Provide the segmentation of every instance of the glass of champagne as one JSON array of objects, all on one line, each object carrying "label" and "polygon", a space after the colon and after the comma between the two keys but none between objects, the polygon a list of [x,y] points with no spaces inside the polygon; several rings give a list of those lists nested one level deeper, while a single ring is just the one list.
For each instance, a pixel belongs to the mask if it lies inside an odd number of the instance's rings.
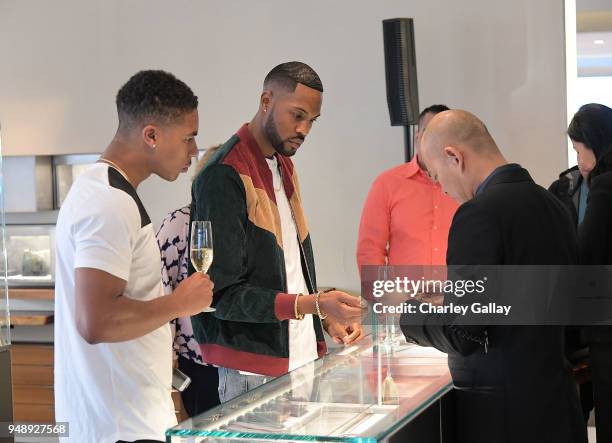
[{"label": "glass of champagne", "polygon": [[[212,228],[210,221],[192,221],[191,230],[190,259],[193,266],[198,272],[206,273],[211,265],[213,260],[213,251]],[[203,312],[214,312],[216,308],[208,307],[203,310]]]}]

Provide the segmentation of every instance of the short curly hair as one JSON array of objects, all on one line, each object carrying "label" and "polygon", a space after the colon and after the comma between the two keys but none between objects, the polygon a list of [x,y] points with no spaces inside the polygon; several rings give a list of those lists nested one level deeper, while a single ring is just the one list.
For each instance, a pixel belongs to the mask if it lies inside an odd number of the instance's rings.
[{"label": "short curly hair", "polygon": [[323,86],[321,80],[316,72],[308,65],[301,62],[293,61],[280,64],[273,68],[267,75],[264,81],[264,87],[268,86],[270,83],[274,83],[291,92],[294,92],[298,83],[323,93]]},{"label": "short curly hair", "polygon": [[170,123],[183,115],[196,109],[198,105],[198,99],[187,85],[172,74],[162,70],[144,70],[135,74],[119,90],[116,97],[116,103],[120,129],[132,127],[136,125],[153,123],[164,124]]}]

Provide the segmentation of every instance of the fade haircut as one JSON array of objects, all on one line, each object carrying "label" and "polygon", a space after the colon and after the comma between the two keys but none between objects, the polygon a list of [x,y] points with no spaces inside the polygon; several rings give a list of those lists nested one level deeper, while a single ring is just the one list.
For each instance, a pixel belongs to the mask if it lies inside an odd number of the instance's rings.
[{"label": "fade haircut", "polygon": [[154,123],[159,124],[166,124],[171,123],[187,113],[197,109],[198,99],[187,85],[172,74],[161,70],[145,70],[137,73],[130,78],[126,84],[121,87],[116,96],[116,103],[119,120],[119,129],[129,129],[137,125]]},{"label": "fade haircut", "polygon": [[289,92],[294,92],[298,83],[323,93],[323,86],[321,80],[316,72],[310,66],[301,62],[293,61],[280,64],[273,68],[266,76],[264,82],[264,88],[269,87],[272,83]]},{"label": "fade haircut", "polygon": [[434,104],[422,110],[419,116],[418,120],[418,124],[419,128],[420,128],[422,120],[425,115],[429,113],[435,115],[442,112],[450,110],[451,109],[447,106],[443,104]]}]

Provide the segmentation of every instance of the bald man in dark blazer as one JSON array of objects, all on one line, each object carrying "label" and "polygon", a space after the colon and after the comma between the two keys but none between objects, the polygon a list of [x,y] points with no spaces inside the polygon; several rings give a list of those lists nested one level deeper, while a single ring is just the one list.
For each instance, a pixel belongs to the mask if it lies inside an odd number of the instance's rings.
[{"label": "bald man in dark blazer", "polygon": [[[581,412],[575,384],[564,356],[563,326],[435,326],[431,324],[422,326],[401,325],[408,340],[424,346],[432,346],[448,353],[448,363],[456,390],[456,438],[459,443],[531,442],[536,443],[582,443],[587,441],[586,428]],[[556,198],[534,182],[527,171],[517,164],[508,164],[483,123],[476,116],[464,111],[454,110],[441,113],[432,119],[422,139],[421,157],[433,179],[438,180],[445,192],[462,204],[454,217],[449,234],[447,257],[447,265],[571,265],[577,263],[577,249],[575,229],[566,210]]]}]

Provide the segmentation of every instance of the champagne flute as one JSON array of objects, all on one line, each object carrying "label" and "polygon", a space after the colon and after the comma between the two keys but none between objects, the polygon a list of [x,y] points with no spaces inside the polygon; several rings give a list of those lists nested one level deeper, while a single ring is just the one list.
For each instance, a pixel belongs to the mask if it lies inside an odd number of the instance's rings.
[{"label": "champagne flute", "polygon": [[[210,221],[193,221],[191,227],[190,258],[193,267],[199,272],[206,273],[211,265],[213,260],[212,226]],[[202,312],[213,312],[217,309],[211,307],[207,307]]]},{"label": "champagne flute", "polygon": [[[392,349],[393,345],[394,324],[393,323],[393,314],[386,313],[384,316],[384,339],[383,343],[387,348]],[[392,265],[387,264],[384,268],[383,274],[386,281],[393,281],[395,277],[394,269]],[[389,305],[393,303],[389,300],[395,295],[395,291],[386,294],[387,298],[384,304]]]}]

